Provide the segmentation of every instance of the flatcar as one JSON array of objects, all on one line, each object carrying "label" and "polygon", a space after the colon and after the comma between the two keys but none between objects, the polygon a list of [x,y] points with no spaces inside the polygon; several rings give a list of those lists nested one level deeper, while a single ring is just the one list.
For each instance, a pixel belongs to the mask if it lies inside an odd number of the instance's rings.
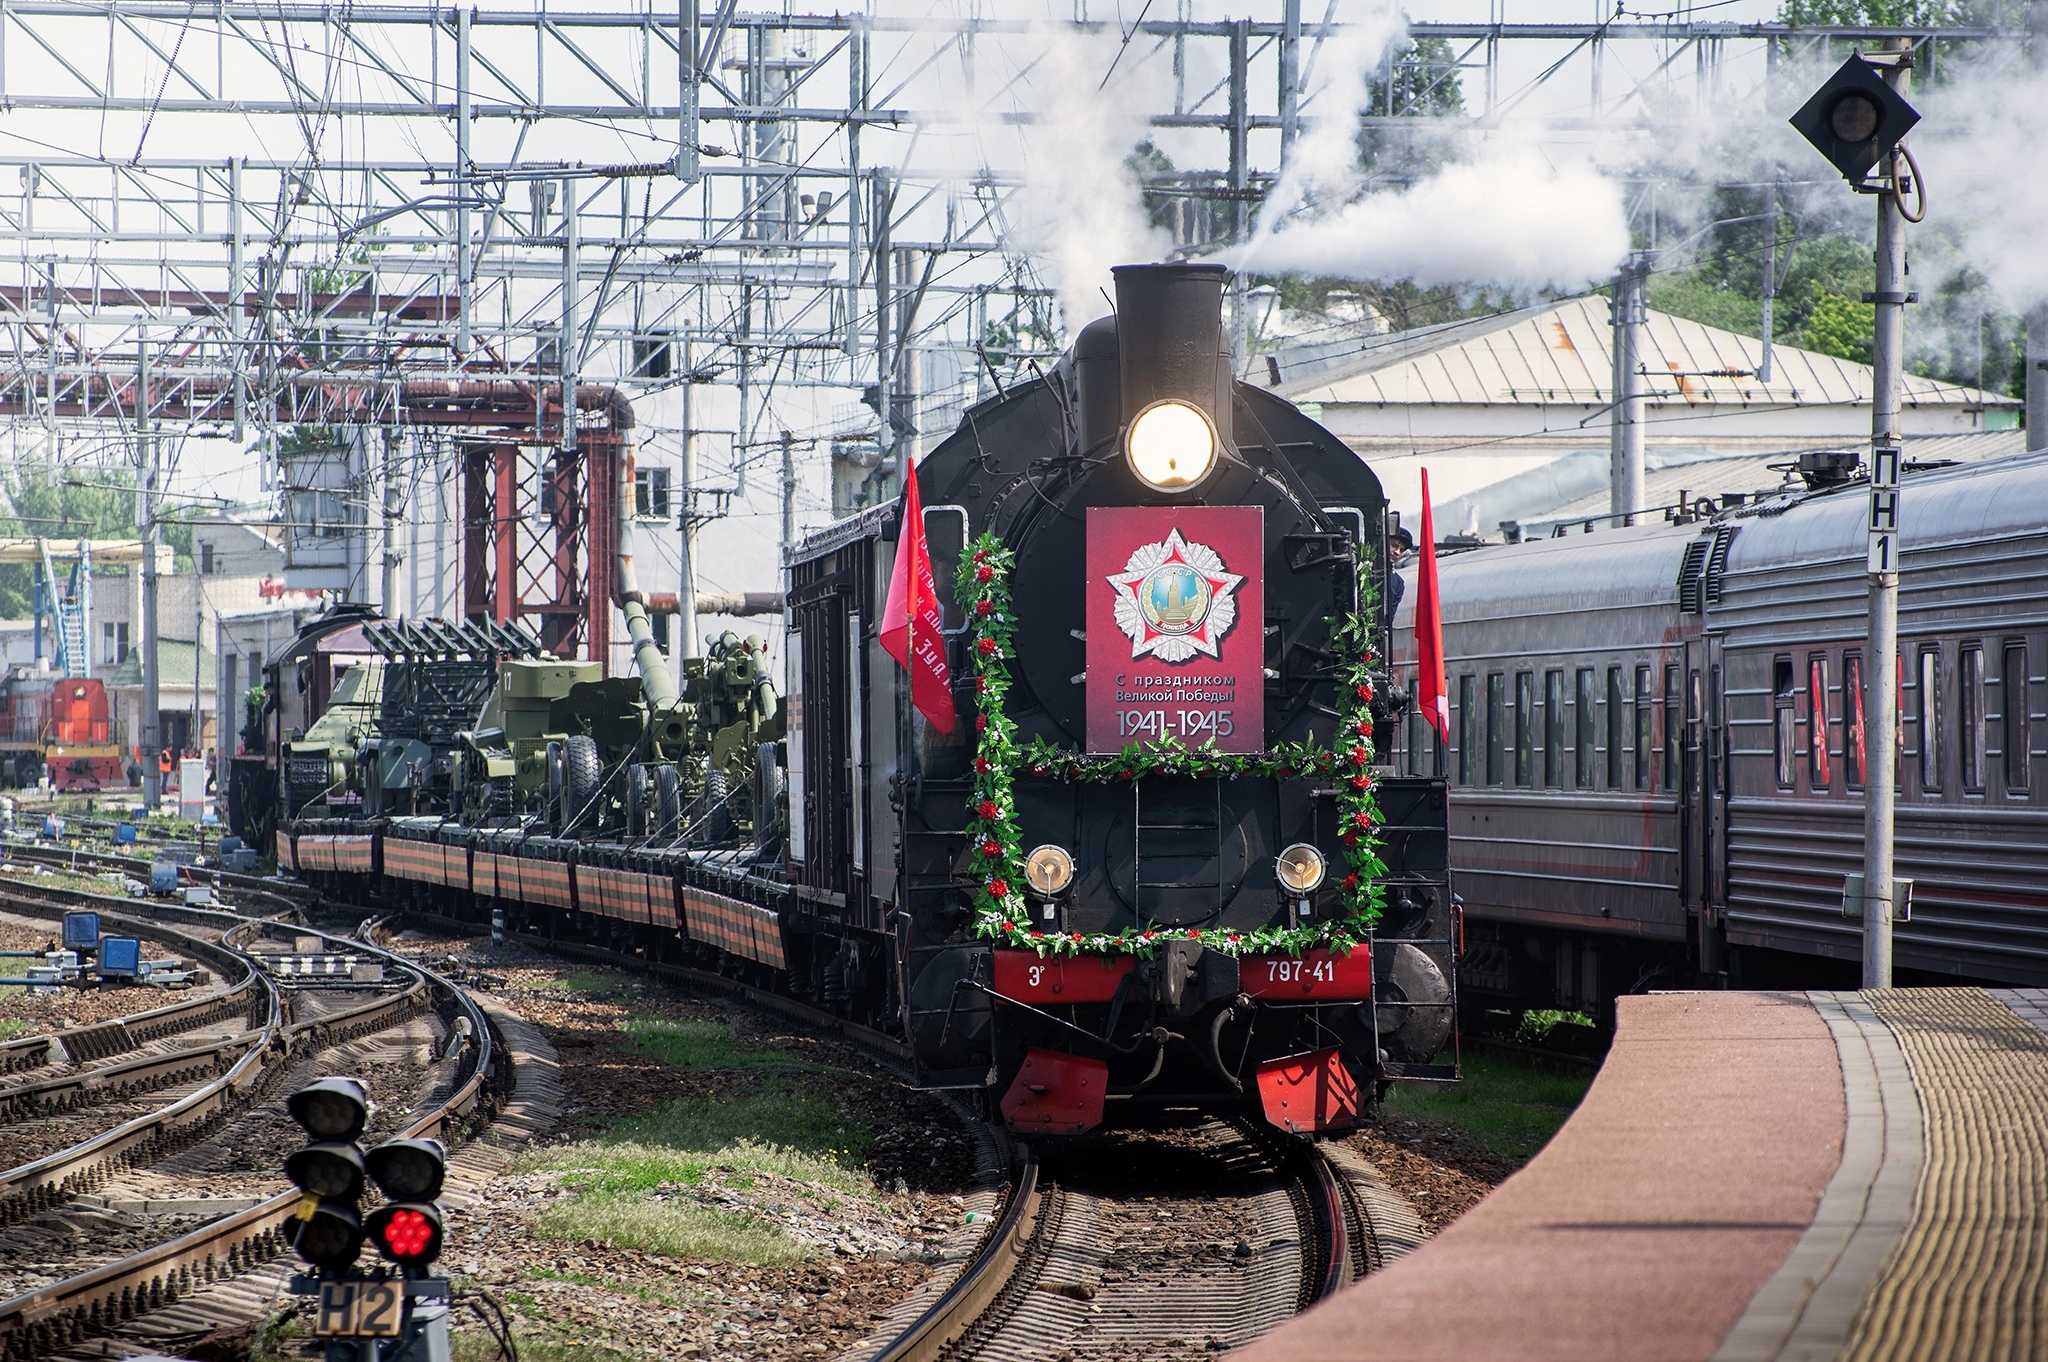
[{"label": "flatcar", "polygon": [[[1867,482],[1839,454],[1803,457],[1804,486],[1742,504],[1681,508],[1675,522],[1490,547],[1443,558],[1440,573],[1451,721],[1448,745],[1411,717],[1403,732],[1401,769],[1445,772],[1450,784],[1450,838],[1469,924],[1461,981],[1468,1008],[1575,1008],[1609,1018],[1615,996],[1655,986],[1856,986],[1861,924],[1843,914],[1844,877],[1862,871],[1867,687],[1878,682],[1865,668]],[[2048,984],[2048,762],[2043,673],[2048,655],[2048,452],[1908,473],[1904,486],[1898,697],[1897,874],[1914,882],[1909,920],[1895,924],[1898,980]],[[1413,676],[1412,632],[1397,625],[1398,671]]]},{"label": "flatcar", "polygon": [[[1053,371],[982,402],[915,470],[915,495],[810,534],[786,563],[788,695],[702,752],[691,746],[689,707],[712,702],[695,678],[678,694],[647,640],[627,574],[622,596],[646,685],[637,728],[588,715],[620,698],[582,682],[534,710],[536,778],[520,784],[508,754],[501,817],[280,818],[279,863],[335,888],[618,943],[656,958],[690,960],[806,999],[907,1039],[921,1086],[969,1091],[1021,1131],[1070,1134],[1147,1105],[1233,1106],[1302,1132],[1350,1125],[1394,1077],[1452,1078],[1456,923],[1445,838],[1445,781],[1383,766],[1403,700],[1388,676],[1386,501],[1375,476],[1340,441],[1281,398],[1235,380],[1220,308],[1228,272],[1210,265],[1120,267],[1114,316],[1089,324]],[[934,699],[892,657],[883,625],[925,558],[934,605],[909,651],[951,683]],[[760,740],[744,838],[708,806],[742,795],[686,760],[732,771],[734,733]],[[696,790],[686,810],[649,791]]]}]

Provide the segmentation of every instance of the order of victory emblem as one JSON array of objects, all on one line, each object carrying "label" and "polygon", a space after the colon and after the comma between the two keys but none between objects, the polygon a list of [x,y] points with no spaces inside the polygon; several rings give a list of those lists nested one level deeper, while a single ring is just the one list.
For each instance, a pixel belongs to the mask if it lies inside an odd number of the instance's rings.
[{"label": "order of victory emblem", "polygon": [[1221,642],[1238,617],[1235,593],[1245,577],[1228,572],[1220,555],[1209,546],[1185,541],[1177,527],[1162,541],[1140,546],[1130,555],[1124,572],[1106,578],[1115,591],[1115,621],[1132,642],[1132,659],[1152,655],[1166,662],[1183,662],[1200,655],[1219,658]]}]

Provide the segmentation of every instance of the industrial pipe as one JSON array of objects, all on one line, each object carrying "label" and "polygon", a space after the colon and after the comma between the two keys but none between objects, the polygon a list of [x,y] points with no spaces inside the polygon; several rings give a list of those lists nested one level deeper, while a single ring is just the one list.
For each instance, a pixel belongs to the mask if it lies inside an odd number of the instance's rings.
[{"label": "industrial pipe", "polygon": [[638,590],[632,555],[635,512],[635,445],[630,437],[635,423],[630,401],[614,388],[607,403],[612,430],[619,436],[619,460],[615,600],[623,612],[650,715],[672,708],[680,699],[676,683],[654,638],[647,597]]},{"label": "industrial pipe", "polygon": [[784,595],[779,592],[710,593],[699,592],[695,597],[695,612],[700,615],[723,615],[744,617],[782,613],[785,608]]}]

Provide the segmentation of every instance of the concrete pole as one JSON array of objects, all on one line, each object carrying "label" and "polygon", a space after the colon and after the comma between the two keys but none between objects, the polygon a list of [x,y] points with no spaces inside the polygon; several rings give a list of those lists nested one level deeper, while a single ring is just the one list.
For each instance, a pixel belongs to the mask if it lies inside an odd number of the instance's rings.
[{"label": "concrete pole", "polygon": [[227,328],[233,371],[233,439],[239,442],[246,438],[247,402],[247,354],[244,343],[252,333],[246,321],[245,303],[246,287],[246,236],[244,225],[242,177],[245,159],[237,157],[229,160],[230,265],[227,304],[229,312]]},{"label": "concrete pole", "polygon": [[[1871,511],[1867,569],[1869,573],[1866,689],[1863,956],[1863,988],[1890,988],[1893,970],[1892,903],[1894,884],[1898,646],[1900,409],[1906,269],[1905,222],[1901,214],[1897,176],[1905,170],[1904,159],[1895,154],[1880,165],[1893,186],[1879,195],[1875,262]],[[1898,61],[1882,74],[1903,95],[1909,91],[1911,39],[1887,39],[1886,48]]]},{"label": "concrete pole", "polygon": [[[795,496],[797,485],[793,453],[794,433],[785,429],[781,433],[781,546],[785,565],[795,542]],[[682,602],[687,607],[694,609],[694,600]]]},{"label": "concrete pole", "polygon": [[578,265],[577,179],[565,178],[561,181],[564,258],[562,274],[561,330],[558,344],[562,410],[560,447],[565,453],[577,450],[576,394],[579,381],[577,294],[580,285]]},{"label": "concrete pole", "polygon": [[[203,632],[204,600],[203,593],[204,578],[198,573],[198,562],[194,561],[194,648],[190,718],[189,748],[196,755],[203,754],[200,657]],[[181,803],[191,802],[190,792],[181,790]]]},{"label": "concrete pole", "polygon": [[1774,326],[1774,300],[1777,287],[1776,275],[1778,219],[1778,196],[1776,183],[1767,188],[1768,202],[1765,218],[1766,241],[1762,270],[1761,325],[1761,356],[1756,375],[1759,383],[1769,385],[1772,375],[1772,357]]},{"label": "concrete pole", "polygon": [[144,775],[143,794],[145,808],[152,813],[159,809],[163,789],[158,758],[162,748],[160,728],[160,694],[156,501],[158,460],[150,409],[151,403],[147,331],[138,330],[138,382],[136,412],[138,447],[138,521],[142,548],[140,645],[142,689],[139,742]]},{"label": "concrete pole", "polygon": [[[2027,315],[2024,349],[2025,447],[2030,450],[2048,448],[2048,301],[2031,308]],[[2032,0],[2029,9],[2030,45],[2031,57],[2036,70],[2048,70],[2048,0]]]},{"label": "concrete pole", "polygon": [[472,304],[471,220],[470,211],[471,184],[464,178],[471,173],[471,7],[458,4],[456,30],[456,192],[455,229],[457,252],[458,322],[456,348],[457,363],[466,361],[472,348],[471,308]]},{"label": "concrete pole", "polygon": [[404,557],[399,538],[401,515],[400,435],[395,425],[383,427],[383,457],[382,472],[383,494],[383,545],[381,609],[386,618],[398,618],[401,613],[399,583],[400,567]]},{"label": "concrete pole", "polygon": [[699,656],[698,628],[695,608],[696,584],[694,567],[698,526],[694,518],[691,494],[696,475],[694,413],[694,384],[687,376],[694,372],[693,344],[686,338],[683,343],[682,427],[678,493],[680,545],[678,597],[679,606],[675,653],[678,678],[681,674],[681,659]]},{"label": "concrete pole", "polygon": [[1614,280],[1612,308],[1614,384],[1610,424],[1610,524],[1616,528],[1631,525],[1644,500],[1643,403],[1641,375],[1644,313],[1643,284],[1647,265],[1646,256],[1635,252]]},{"label": "concrete pole", "polygon": [[[1279,92],[1281,160],[1285,165],[1298,134],[1299,78],[1299,54],[1301,31],[1301,0],[1282,0],[1282,31],[1279,50]],[[1385,96],[1387,113],[1392,113],[1390,86]]]}]

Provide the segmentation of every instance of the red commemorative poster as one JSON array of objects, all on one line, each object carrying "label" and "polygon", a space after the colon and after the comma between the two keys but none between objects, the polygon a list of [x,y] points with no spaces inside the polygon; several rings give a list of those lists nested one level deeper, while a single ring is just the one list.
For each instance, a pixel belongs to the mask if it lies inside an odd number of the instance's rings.
[{"label": "red commemorative poster", "polygon": [[1263,510],[1258,507],[1091,507],[1087,523],[1086,679],[1087,749],[1094,753],[1116,753],[1135,742],[1174,738],[1192,747],[1212,741],[1223,752],[1256,752],[1263,748]]}]

